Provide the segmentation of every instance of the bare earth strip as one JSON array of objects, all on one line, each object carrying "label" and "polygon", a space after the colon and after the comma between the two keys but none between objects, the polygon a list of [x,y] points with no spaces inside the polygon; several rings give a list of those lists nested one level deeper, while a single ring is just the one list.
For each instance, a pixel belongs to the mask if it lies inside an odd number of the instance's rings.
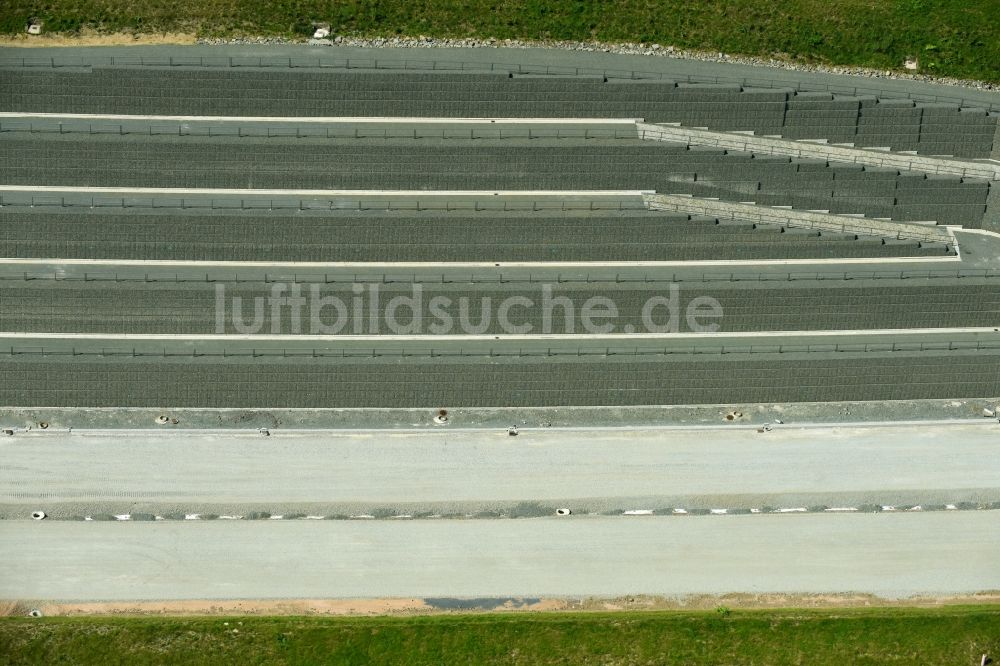
[{"label": "bare earth strip", "polygon": [[24,35],[0,37],[0,47],[13,47],[30,48],[53,47],[115,46],[164,45],[193,45],[197,43],[197,36],[191,33],[138,34],[124,33],[103,34],[85,30],[78,35],[62,34],[47,34],[31,37]]},{"label": "bare earth strip", "polygon": [[130,602],[48,603],[39,605],[39,609],[45,616],[106,615],[162,616],[209,615],[329,616],[396,615],[419,615],[464,612],[521,612],[683,610],[712,609],[721,606],[744,609],[761,608],[843,608],[876,606],[919,607],[978,604],[1000,604],[1000,593],[887,599],[871,595],[849,593],[836,595],[759,594],[697,595],[681,598],[638,596],[568,599],[564,598],[484,600],[480,603],[461,604],[463,608],[448,608],[432,605],[423,599],[343,599],[251,600],[197,600]]}]

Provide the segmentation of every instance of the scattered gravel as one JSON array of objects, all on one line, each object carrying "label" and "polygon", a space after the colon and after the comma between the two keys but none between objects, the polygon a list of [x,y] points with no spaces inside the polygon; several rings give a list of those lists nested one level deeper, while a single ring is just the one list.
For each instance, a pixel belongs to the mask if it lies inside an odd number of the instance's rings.
[{"label": "scattered gravel", "polygon": [[[486,510],[471,512],[416,511],[411,513],[384,507],[349,514],[335,513],[306,515],[302,513],[274,513],[255,511],[241,513],[239,508],[223,515],[231,520],[286,520],[461,520],[543,518],[557,515],[588,516],[617,516],[630,518],[637,516],[679,517],[684,516],[761,515],[767,514],[790,515],[801,513],[850,513],[854,514],[922,512],[933,511],[1000,511],[1000,501],[909,504],[889,504],[867,503],[832,507],[823,505],[773,507],[769,506],[710,508],[706,506],[664,507],[641,509],[617,508],[594,511],[573,500],[566,501],[577,506],[565,514],[558,514],[554,507],[534,502],[522,502],[515,505],[505,505],[496,510]],[[63,511],[56,507],[54,514],[46,518],[55,521],[109,522],[217,520],[220,514],[193,512],[165,512],[161,515],[146,513],[132,513],[112,514],[97,513],[81,515]],[[26,520],[23,512],[0,509],[0,520]]]},{"label": "scattered gravel", "polygon": [[619,43],[502,39],[457,39],[420,37],[364,38],[344,36],[333,36],[323,39],[300,40],[276,37],[220,39],[200,39],[197,43],[207,45],[284,45],[304,42],[313,45],[331,45],[367,48],[548,48],[589,52],[599,52],[623,55],[638,55],[768,67],[793,71],[815,72],[876,78],[926,82],[990,91],[1000,91],[1000,84],[971,80],[967,80],[853,66],[835,66],[801,63],[778,58],[727,54],[722,52],[681,49],[668,45],[637,43]]}]

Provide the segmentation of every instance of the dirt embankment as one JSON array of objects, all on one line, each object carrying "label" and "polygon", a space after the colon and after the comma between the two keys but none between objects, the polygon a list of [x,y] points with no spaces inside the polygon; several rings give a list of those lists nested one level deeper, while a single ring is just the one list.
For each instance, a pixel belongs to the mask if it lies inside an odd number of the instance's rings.
[{"label": "dirt embankment", "polygon": [[77,35],[56,34],[0,36],[0,47],[20,47],[24,48],[39,47],[119,46],[138,45],[192,45],[197,43],[197,36],[193,33],[132,34],[128,33],[100,33],[86,30]]},{"label": "dirt embankment", "polygon": [[426,599],[332,599],[266,600],[197,600],[146,602],[45,603],[34,605],[23,602],[11,602],[3,615],[26,614],[28,608],[38,608],[46,616],[107,615],[162,616],[208,615],[247,616],[266,615],[366,616],[381,615],[415,615],[476,612],[629,611],[671,610],[709,610],[721,607],[740,609],[897,607],[927,607],[978,604],[1000,604],[1000,591],[975,594],[888,600],[873,595],[857,594],[796,595],[792,594],[752,594],[704,595],[681,598],[638,596],[614,598],[506,600],[482,600],[491,602],[458,609],[435,605]]}]

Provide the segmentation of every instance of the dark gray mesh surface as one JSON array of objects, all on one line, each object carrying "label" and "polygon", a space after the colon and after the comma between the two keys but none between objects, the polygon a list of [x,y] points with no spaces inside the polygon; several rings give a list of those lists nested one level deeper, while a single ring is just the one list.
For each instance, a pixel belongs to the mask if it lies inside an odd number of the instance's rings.
[{"label": "dark gray mesh surface", "polygon": [[944,104],[915,104],[907,100],[868,100],[774,90],[745,90],[730,86],[677,86],[670,82],[645,82],[640,85],[587,79],[536,77],[524,78],[490,74],[422,73],[121,69],[96,68],[90,73],[37,70],[7,70],[0,72],[0,110],[50,112],[199,115],[326,116],[567,117],[645,118],[648,122],[675,122],[721,130],[753,130],[760,134],[782,134],[790,138],[825,138],[831,141],[972,158],[989,156],[997,119],[981,111]]},{"label": "dark gray mesh surface", "polygon": [[[768,288],[720,288],[713,284],[681,283],[676,287],[680,331],[690,331],[685,316],[687,305],[697,297],[712,297],[723,307],[721,319],[704,319],[701,323],[718,323],[722,332],[801,330],[856,330],[995,326],[1000,320],[1000,282],[972,283],[965,281],[961,284],[908,286],[853,286],[846,281],[838,287],[797,288],[780,283]],[[217,284],[126,283],[51,283],[36,281],[16,286],[0,283],[0,330],[26,332],[156,333],[203,334],[240,332],[234,325],[234,298],[240,298],[239,321],[248,325],[254,321],[254,298],[266,299],[272,292],[273,285],[224,284],[223,331],[217,330]],[[604,332],[644,331],[642,308],[652,297],[671,297],[669,284],[639,288],[625,284],[595,283],[587,286],[549,285],[551,297],[560,303],[546,308],[542,285],[489,287],[424,284],[416,292],[409,286],[379,285],[380,314],[394,296],[416,297],[422,318],[421,328],[410,333],[441,333],[433,327],[443,321],[430,310],[432,298],[443,297],[450,300],[442,306],[449,314],[455,328],[449,332],[460,333],[461,300],[466,300],[467,320],[482,333],[504,333],[496,313],[505,299],[517,296],[529,299],[534,305],[512,309],[508,320],[515,325],[531,323],[531,333],[586,333],[580,320],[585,302],[596,295],[610,299],[619,313],[614,319],[593,319],[596,324],[612,323],[614,328]],[[365,291],[361,329],[355,331],[351,285],[299,285],[304,300],[295,326],[288,306],[282,306],[275,321],[267,301],[261,299],[261,333],[310,333],[313,312],[324,326],[342,325],[338,333],[391,333],[382,322],[378,331],[369,329],[370,291]],[[320,308],[318,298],[336,296],[345,306],[343,320],[332,307]],[[412,310],[409,305],[397,312],[400,325],[409,324]],[[668,323],[665,308],[653,311],[657,326]],[[572,303],[568,329],[564,298]]]},{"label": "dark gray mesh surface", "polygon": [[724,224],[663,215],[602,216],[570,215],[499,216],[485,213],[475,217],[452,214],[401,216],[214,214],[133,214],[129,213],[14,211],[8,208],[0,212],[0,256],[9,257],[248,261],[559,261],[607,261],[939,256],[946,252],[945,246],[912,242],[885,244],[878,238],[790,229],[783,233],[778,227]]},{"label": "dark gray mesh surface", "polygon": [[[978,228],[985,212],[989,183],[945,178],[924,181],[913,174],[797,162],[787,158],[753,158],[746,154],[680,147],[636,140],[615,140],[595,145],[574,145],[574,140],[528,140],[501,145],[478,145],[470,141],[440,142],[333,141],[316,143],[284,139],[226,139],[72,135],[30,139],[17,135],[0,140],[0,183],[32,185],[265,189],[514,190],[643,189],[773,205],[908,220],[930,220]],[[871,184],[859,185],[859,174]]]},{"label": "dark gray mesh surface", "polygon": [[483,359],[461,363],[440,359],[405,359],[375,362],[339,361],[317,358],[277,361],[228,359],[224,361],[200,359],[151,361],[142,359],[42,358],[16,357],[0,365],[0,404],[11,406],[86,406],[278,408],[555,406],[560,405],[643,405],[966,398],[1000,395],[1000,355],[925,354],[889,355],[871,353],[838,359],[769,357],[748,359],[734,354],[713,359],[685,357],[643,360],[576,360],[523,362]]}]

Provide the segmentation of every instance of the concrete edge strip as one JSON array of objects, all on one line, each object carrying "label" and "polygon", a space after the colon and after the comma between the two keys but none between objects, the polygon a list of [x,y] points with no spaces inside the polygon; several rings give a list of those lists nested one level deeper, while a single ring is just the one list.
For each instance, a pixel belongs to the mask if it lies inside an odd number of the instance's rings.
[{"label": "concrete edge strip", "polygon": [[644,119],[638,118],[540,118],[440,117],[394,117],[390,116],[356,117],[331,117],[233,116],[142,115],[118,114],[12,112],[0,112],[0,119],[26,119],[87,120],[148,121],[257,123],[262,122],[308,124],[473,124],[550,125],[562,124],[573,125],[618,125],[635,126]]},{"label": "concrete edge strip", "polygon": [[604,268],[713,267],[738,266],[758,267],[779,266],[835,266],[856,264],[875,265],[890,263],[961,263],[961,258],[957,255],[942,256],[833,258],[792,259],[772,260],[695,260],[685,261],[517,262],[276,262],[250,261],[174,260],[125,260],[38,258],[0,258],[0,267],[7,265],[13,266],[154,267],[201,268],[314,268],[319,269],[390,268],[420,269],[487,268]]},{"label": "concrete edge strip", "polygon": [[[955,234],[955,227],[948,225],[941,225],[950,240],[950,244],[954,248],[955,254],[955,259],[962,262],[962,250]],[[958,228],[961,229],[960,225]]]},{"label": "concrete edge strip", "polygon": [[13,192],[40,192],[74,194],[143,194],[164,195],[168,194],[203,195],[275,196],[360,197],[405,197],[438,198],[446,196],[464,197],[522,196],[562,198],[571,197],[640,197],[646,194],[652,194],[652,190],[370,190],[260,189],[192,188],[118,187],[106,186],[5,185],[0,185],[0,191]]},{"label": "concrete edge strip", "polygon": [[0,340],[74,340],[191,341],[335,341],[339,342],[464,341],[472,342],[495,341],[546,341],[661,340],[722,340],[726,339],[888,336],[911,337],[960,334],[985,335],[1000,333],[1000,329],[992,327],[967,327],[961,328],[867,329],[860,330],[778,331],[713,333],[619,333],[597,334],[485,334],[349,335],[287,334],[130,334],[23,332],[0,332]]}]

